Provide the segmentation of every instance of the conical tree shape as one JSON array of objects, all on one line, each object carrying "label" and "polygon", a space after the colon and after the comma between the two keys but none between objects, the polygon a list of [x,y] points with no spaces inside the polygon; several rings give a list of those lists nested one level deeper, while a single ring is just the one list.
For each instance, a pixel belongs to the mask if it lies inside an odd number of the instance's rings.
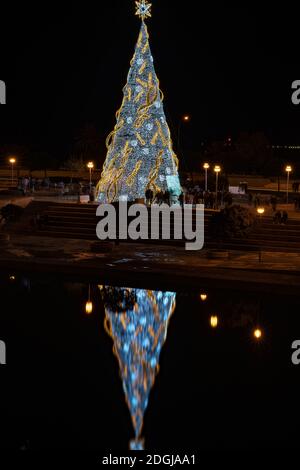
[{"label": "conical tree shape", "polygon": [[97,186],[97,201],[108,203],[120,200],[132,201],[145,197],[146,189],[151,189],[155,196],[156,192],[169,190],[176,197],[180,192],[180,185],[178,175],[178,160],[173,150],[171,138],[163,107],[163,97],[155,71],[149,44],[149,37],[146,25],[143,21],[128,76],[127,83],[123,90],[124,95],[121,108],[116,114],[117,122],[114,129],[107,138],[107,155],[100,181]]},{"label": "conical tree shape", "polygon": [[150,391],[154,383],[156,374],[159,369],[159,358],[162,347],[166,339],[169,320],[175,308],[176,302],[176,293],[136,289],[128,289],[100,286],[101,292],[105,307],[105,329],[112,338],[114,343],[114,353],[118,359],[124,392],[130,412],[135,433],[135,437],[130,444],[131,450],[141,450],[144,444],[141,435],[145,411],[147,407]]}]

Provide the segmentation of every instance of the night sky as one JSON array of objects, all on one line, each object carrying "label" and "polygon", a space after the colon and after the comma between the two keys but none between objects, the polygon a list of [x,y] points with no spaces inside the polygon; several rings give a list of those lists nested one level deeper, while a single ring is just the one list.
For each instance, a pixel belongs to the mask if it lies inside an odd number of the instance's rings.
[{"label": "night sky", "polygon": [[[289,7],[270,6],[265,11],[255,5],[234,7],[226,5],[207,8],[199,1],[178,2],[162,0],[153,0],[152,17],[148,22],[152,52],[154,57],[156,70],[165,96],[165,109],[174,140],[180,114],[187,113],[192,114],[192,120],[185,132],[189,147],[197,151],[202,142],[237,136],[242,131],[263,131],[274,144],[300,144],[300,108],[291,103],[291,83],[300,78],[299,37],[300,15]],[[63,159],[69,151],[79,130],[87,123],[92,123],[99,131],[99,152],[104,153],[104,139],[114,126],[116,110],[120,107],[123,89],[139,31],[140,21],[134,14],[134,0],[99,2],[97,8],[86,3],[66,9],[54,3],[41,2],[33,9],[29,9],[28,3],[1,14],[1,56],[0,79],[5,81],[7,86],[7,105],[0,108],[0,145],[12,143],[33,145],[53,153]]]}]

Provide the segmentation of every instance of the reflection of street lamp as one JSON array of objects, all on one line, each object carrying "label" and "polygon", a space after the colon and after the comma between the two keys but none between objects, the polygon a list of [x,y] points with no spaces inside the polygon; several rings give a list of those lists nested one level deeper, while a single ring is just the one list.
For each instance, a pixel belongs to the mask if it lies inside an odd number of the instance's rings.
[{"label": "reflection of street lamp", "polygon": [[85,308],[86,314],[90,315],[93,311],[93,304],[90,299],[90,286],[89,284],[88,295],[88,301],[86,303]]},{"label": "reflection of street lamp", "polygon": [[210,167],[211,166],[207,163],[204,163],[203,167],[205,171],[205,189],[206,193],[208,189],[208,170]]},{"label": "reflection of street lamp", "polygon": [[287,205],[289,201],[289,185],[290,173],[292,172],[292,168],[289,164],[288,166],[286,166],[285,170],[287,173]]},{"label": "reflection of street lamp", "polygon": [[12,185],[13,187],[14,173],[14,164],[16,163],[16,159],[13,157],[9,159],[9,161],[11,165],[11,173]]},{"label": "reflection of street lamp", "polygon": [[87,165],[88,170],[89,168],[90,180],[90,184],[89,182],[90,187],[90,191],[91,193],[92,179],[92,169],[94,168],[94,164],[93,162],[89,162]]},{"label": "reflection of street lamp", "polygon": [[219,322],[218,320],[218,316],[214,315],[210,317],[210,324],[212,328],[217,328]]},{"label": "reflection of street lamp", "polygon": [[218,180],[219,174],[221,171],[221,167],[218,165],[217,164],[214,168],[214,172],[216,173],[216,210],[218,206]]}]

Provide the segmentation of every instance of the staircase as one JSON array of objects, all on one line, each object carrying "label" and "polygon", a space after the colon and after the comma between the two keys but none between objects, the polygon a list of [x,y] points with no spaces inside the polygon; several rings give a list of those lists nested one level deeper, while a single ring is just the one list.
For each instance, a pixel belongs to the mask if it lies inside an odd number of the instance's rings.
[{"label": "staircase", "polygon": [[[84,205],[69,203],[51,203],[42,213],[48,220],[38,232],[41,235],[51,237],[81,239],[97,241],[96,230],[96,226],[100,219],[96,215],[97,205],[93,204],[89,205]],[[283,252],[300,252],[300,220],[289,220],[287,225],[274,225],[271,217],[263,217],[258,223],[254,231],[247,238],[237,239],[232,239],[222,243],[222,249],[253,251],[254,250],[274,251]],[[207,234],[210,217],[212,216],[213,211],[205,211],[205,247],[216,247],[217,243],[210,239]],[[143,239],[142,243],[182,245],[185,241],[152,240],[144,241]]]},{"label": "staircase", "polygon": [[[98,239],[96,235],[96,226],[100,219],[96,215],[97,204],[83,205],[67,203],[65,204],[56,204],[50,205],[44,213],[47,218],[47,222],[44,227],[39,233],[51,237],[74,238],[92,240],[96,241]],[[160,243],[171,243],[182,244],[186,241],[175,240],[173,241],[165,240],[160,240]],[[208,225],[210,214],[206,212],[205,217],[205,223]],[[143,243],[158,243],[158,241],[147,240],[143,240]],[[172,222],[171,224],[171,233],[172,231]]]},{"label": "staircase", "polygon": [[0,179],[0,192],[2,191],[6,191],[11,189],[15,189],[17,185],[17,180],[18,179],[14,178],[13,182],[11,177],[5,177],[1,176]]},{"label": "staircase", "polygon": [[96,230],[96,224],[100,221],[96,216],[97,205],[84,205],[68,203],[65,204],[56,204],[50,205],[44,213],[48,220],[44,227],[39,233],[51,237],[71,238],[91,240],[97,241]]}]

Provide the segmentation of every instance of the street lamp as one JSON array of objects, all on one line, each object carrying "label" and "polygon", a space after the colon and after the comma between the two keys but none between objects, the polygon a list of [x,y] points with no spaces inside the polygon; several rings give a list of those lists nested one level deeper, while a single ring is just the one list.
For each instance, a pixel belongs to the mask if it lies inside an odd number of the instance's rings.
[{"label": "street lamp", "polygon": [[210,326],[213,328],[217,328],[217,327],[219,323],[219,321],[218,316],[214,315],[210,317]]},{"label": "street lamp", "polygon": [[292,167],[289,165],[287,165],[285,169],[285,170],[287,173],[287,205],[289,201],[289,184],[290,174],[292,171]]},{"label": "street lamp", "polygon": [[260,340],[262,339],[263,333],[261,329],[260,328],[256,328],[253,333],[254,338],[259,341]]},{"label": "street lamp", "polygon": [[9,159],[9,161],[11,165],[11,181],[13,187],[14,175],[14,164],[16,163],[16,159],[13,157]]},{"label": "street lamp", "polygon": [[265,213],[265,209],[262,207],[258,207],[257,209],[257,213],[259,216],[260,220],[260,224],[261,224],[261,220],[264,213]]},{"label": "street lamp", "polygon": [[87,167],[89,170],[89,176],[90,181],[89,183],[90,187],[90,191],[91,193],[92,181],[92,169],[94,168],[94,164],[93,162],[89,162],[87,165]]},{"label": "street lamp", "polygon": [[218,206],[218,180],[219,174],[221,171],[221,167],[218,165],[217,164],[214,168],[214,172],[216,173],[216,210]]},{"label": "street lamp", "polygon": [[178,127],[177,144],[177,151],[180,152],[180,146],[181,132],[181,128],[183,123],[188,123],[190,121],[191,117],[188,115],[183,115],[180,119]]},{"label": "street lamp", "polygon": [[258,207],[257,210],[257,212],[260,217],[260,219],[265,212],[265,209],[262,207]]},{"label": "street lamp", "polygon": [[205,171],[205,189],[206,193],[208,189],[208,170],[210,167],[211,166],[207,163],[204,163],[203,167]]}]

